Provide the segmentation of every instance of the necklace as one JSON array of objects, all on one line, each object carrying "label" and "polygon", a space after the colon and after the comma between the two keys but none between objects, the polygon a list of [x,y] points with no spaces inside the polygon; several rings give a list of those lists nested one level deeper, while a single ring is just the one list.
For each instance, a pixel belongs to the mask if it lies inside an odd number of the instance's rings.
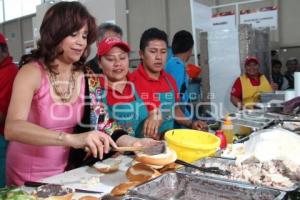
[{"label": "necklace", "polygon": [[[73,70],[72,73],[70,76],[69,80],[67,81],[58,80],[57,76],[58,75],[52,72],[49,72],[49,78],[50,82],[53,87],[55,93],[60,99],[63,103],[69,102],[71,99],[73,95],[72,95],[75,88],[75,74]],[[63,89],[64,87],[62,86],[67,85],[67,89]]]}]

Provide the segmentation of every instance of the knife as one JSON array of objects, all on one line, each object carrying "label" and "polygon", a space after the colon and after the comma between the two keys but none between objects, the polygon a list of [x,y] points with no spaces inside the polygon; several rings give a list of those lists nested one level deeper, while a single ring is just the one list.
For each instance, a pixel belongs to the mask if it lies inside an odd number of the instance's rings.
[{"label": "knife", "polygon": [[[51,184],[49,183],[37,182],[31,181],[27,181],[23,184],[26,186],[31,187],[38,187],[44,185]],[[75,189],[77,188],[73,189],[76,191],[74,192],[83,193],[97,193],[99,194],[104,192],[98,191],[87,190],[81,189]]]}]

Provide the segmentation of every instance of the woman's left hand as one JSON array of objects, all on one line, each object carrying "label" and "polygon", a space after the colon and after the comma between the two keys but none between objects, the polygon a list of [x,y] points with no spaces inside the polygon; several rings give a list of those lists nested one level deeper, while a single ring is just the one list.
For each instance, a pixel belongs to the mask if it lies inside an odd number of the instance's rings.
[{"label": "woman's left hand", "polygon": [[197,130],[208,130],[208,126],[206,122],[199,120],[195,121],[192,122],[192,127],[190,128]]},{"label": "woman's left hand", "polygon": [[140,138],[142,139],[137,139],[137,141],[133,143],[133,146],[152,146],[158,144],[156,143],[160,143],[161,142],[150,138]]}]

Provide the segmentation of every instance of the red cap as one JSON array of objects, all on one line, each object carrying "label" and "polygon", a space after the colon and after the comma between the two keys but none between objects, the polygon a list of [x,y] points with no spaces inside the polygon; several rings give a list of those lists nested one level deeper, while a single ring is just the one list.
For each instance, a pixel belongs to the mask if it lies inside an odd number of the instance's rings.
[{"label": "red cap", "polygon": [[0,35],[0,44],[7,44],[6,41],[6,40],[3,34],[1,32]]},{"label": "red cap", "polygon": [[256,57],[247,57],[245,61],[245,66],[251,64],[249,63],[254,63],[259,64],[259,63]]},{"label": "red cap", "polygon": [[109,37],[105,38],[97,44],[98,49],[97,54],[98,56],[102,56],[109,52],[112,47],[117,46],[121,48],[127,52],[131,51],[130,50],[130,48],[127,43],[123,41],[118,37]]}]

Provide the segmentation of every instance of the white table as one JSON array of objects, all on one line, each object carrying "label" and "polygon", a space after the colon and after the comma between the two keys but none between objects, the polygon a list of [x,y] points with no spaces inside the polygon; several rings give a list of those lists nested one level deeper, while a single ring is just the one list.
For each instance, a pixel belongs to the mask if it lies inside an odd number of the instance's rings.
[{"label": "white table", "polygon": [[[83,196],[89,195],[90,196],[100,197],[107,193],[110,193],[113,187],[117,185],[128,181],[125,174],[126,171],[131,164],[132,158],[122,155],[117,158],[122,160],[119,171],[109,174],[103,174],[99,172],[93,167],[86,166],[78,168],[50,177],[41,180],[41,182],[59,184],[64,185],[68,187],[80,189],[104,192],[100,194],[76,193],[72,199],[77,199]],[[100,183],[93,184],[89,183],[93,179],[100,179]]]}]

